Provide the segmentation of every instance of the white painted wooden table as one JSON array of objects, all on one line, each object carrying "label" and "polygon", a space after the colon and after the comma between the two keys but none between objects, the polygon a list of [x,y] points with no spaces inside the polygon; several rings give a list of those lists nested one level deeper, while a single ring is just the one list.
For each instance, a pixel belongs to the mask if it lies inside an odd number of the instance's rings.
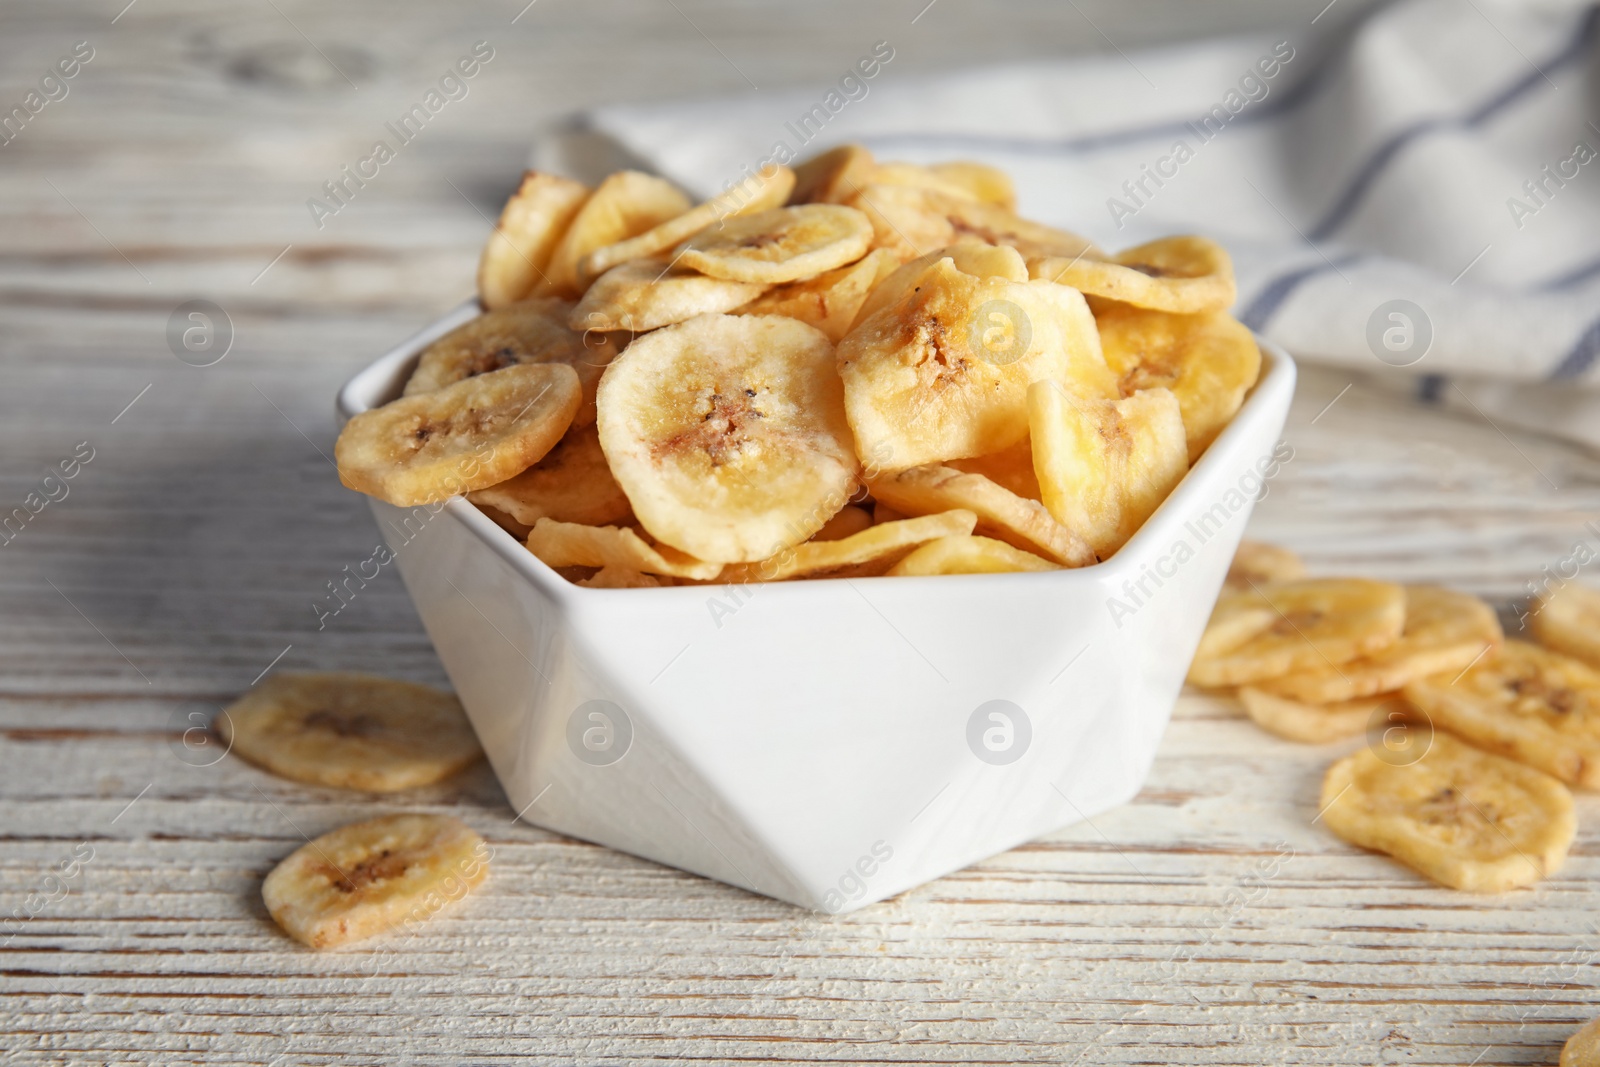
[{"label": "white painted wooden table", "polygon": [[[95,57],[0,155],[0,511],[20,505],[52,466],[86,446],[94,456],[0,553],[0,915],[38,913],[0,928],[0,1050],[17,1063],[395,1064],[803,1061],[1211,1064],[1551,1063],[1570,1029],[1599,1010],[1594,985],[1600,801],[1580,799],[1580,837],[1563,872],[1534,890],[1487,901],[1445,891],[1339,842],[1313,822],[1320,771],[1336,753],[1268,739],[1222,703],[1185,697],[1144,792],[1129,806],[849,917],[827,919],[518,823],[486,770],[411,796],[376,799],[284,783],[233,759],[198,767],[178,739],[268,668],[350,668],[439,682],[443,675],[396,578],[388,573],[319,633],[311,605],[342,566],[367,557],[376,536],[363,502],[339,487],[329,462],[333,390],[354,368],[466,294],[485,220],[513,183],[530,138],[561,114],[597,102],[742,86],[735,64],[774,85],[827,78],[867,40],[896,33],[896,73],[1145,42],[1314,13],[1318,3],[1025,3],[997,12],[948,0],[909,25],[922,4],[771,6],[734,3],[548,0],[442,6],[232,0],[222,3],[22,0],[0,10],[0,101],[8,109],[74,42],[89,40]],[[1600,516],[1600,461],[1354,388],[1323,412],[1348,379],[1308,372],[1285,436],[1296,450],[1252,528],[1303,551],[1317,568],[1450,583],[1506,601]],[[498,852],[493,877],[465,908],[388,950],[311,954],[277,932],[258,899],[260,877],[307,834],[400,807],[455,813],[486,834]],[[477,39],[492,41],[497,58],[450,111],[319,232],[303,203]],[[164,335],[172,309],[191,298],[217,301],[235,326],[231,352],[206,369],[177,361]],[[1345,0],[1324,21],[1351,18],[1361,4]]]}]

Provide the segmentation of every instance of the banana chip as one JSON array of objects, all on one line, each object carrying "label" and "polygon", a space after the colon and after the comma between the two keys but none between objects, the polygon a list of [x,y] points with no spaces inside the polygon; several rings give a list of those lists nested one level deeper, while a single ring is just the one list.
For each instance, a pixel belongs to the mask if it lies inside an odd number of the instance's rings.
[{"label": "banana chip", "polygon": [[711,277],[754,284],[771,285],[806,279],[853,262],[865,255],[872,240],[872,227],[866,216],[853,208],[829,204],[810,204],[745,214],[701,231],[680,246],[675,259],[686,267]]},{"label": "banana chip", "polygon": [[1577,829],[1571,794],[1559,781],[1531,768],[1479,750],[1439,732],[1424,756],[1403,766],[1387,762],[1368,747],[1331,765],[1322,786],[1323,821],[1341,838],[1360,847],[1381,851],[1438,883],[1469,892],[1496,893],[1531,884],[1561,868]]},{"label": "banana chip", "polygon": [[805,322],[822,330],[835,344],[848,332],[874,288],[899,264],[889,251],[878,249],[852,264],[823,273],[813,278],[777,286],[737,310],[737,314],[781,315]]},{"label": "banana chip", "polygon": [[1145,390],[1117,402],[1072,395],[1056,381],[1039,381],[1028,389],[1029,431],[1044,504],[1056,520],[1088,544],[1101,560],[1110,557],[1134,534],[1184,476],[1189,466],[1178,400],[1166,389]]},{"label": "banana chip", "polygon": [[876,247],[888,247],[906,260],[951,244],[962,236],[973,236],[986,243],[1014,247],[1027,259],[1102,255],[1093,243],[1077,235],[1023,219],[996,205],[926,188],[904,185],[875,184],[862,188],[851,204],[866,213],[873,225]]},{"label": "banana chip", "polygon": [[892,576],[922,576],[956,574],[1035,572],[1061,569],[1059,565],[1003,542],[980,536],[946,536],[923,544],[902,559],[886,572]]},{"label": "banana chip", "polygon": [[1564,1044],[1560,1055],[1558,1067],[1600,1067],[1600,1018],[1592,1020],[1572,1035]]},{"label": "banana chip", "polygon": [[[571,428],[549,453],[538,462],[509,480],[467,494],[470,502],[497,509],[529,528],[542,517],[590,526],[604,526],[626,521],[632,513],[628,500],[613,477],[600,446],[597,427],[592,425]],[[519,539],[525,539],[528,530],[524,529]]]},{"label": "banana chip", "polygon": [[975,513],[978,533],[1071,567],[1085,566],[1098,561],[1087,543],[1052,517],[1051,513],[1039,502],[1020,497],[982,475],[938,465],[924,465],[877,477],[867,483],[873,498],[913,516],[962,509]]},{"label": "banana chip", "polygon": [[599,435],[611,467],[642,525],[657,539],[701,559],[734,562],[762,560],[813,535],[856,489],[857,461],[851,449],[832,345],[820,330],[784,317],[705,315],[639,338],[613,363],[599,390]]},{"label": "banana chip", "polygon": [[1246,394],[1259,378],[1261,354],[1251,331],[1225,313],[1177,315],[1118,304],[1098,304],[1094,309],[1106,362],[1118,379],[1122,396],[1153,387],[1169,388],[1178,399],[1184,422],[1190,462],[1195,462],[1237,412]]},{"label": "banana chip", "polygon": [[592,576],[578,581],[578,585],[593,588],[655,588],[672,584],[670,579],[647,574],[631,568],[617,565],[609,565],[602,568]]},{"label": "banana chip", "polygon": [[940,537],[970,534],[977,518],[971,511],[954,510],[942,513],[880,524],[839,540],[808,542],[791,547],[768,559],[729,566],[723,573],[721,580],[732,583],[759,581],[768,582],[800,577],[853,577],[882,574],[917,546]]},{"label": "banana chip", "polygon": [[1033,501],[1042,501],[1042,494],[1034,467],[1031,440],[1025,438],[1016,444],[999,452],[949,461],[947,465],[961,471],[982,475],[1018,496]]},{"label": "banana chip", "polygon": [[1255,584],[1295,580],[1306,576],[1304,561],[1290,549],[1268,543],[1246,539],[1240,542],[1225,581],[1225,588],[1231,590],[1248,590]]},{"label": "banana chip", "polygon": [[960,271],[947,256],[930,265],[906,297],[865,317],[847,334],[838,347],[839,371],[844,383],[846,409],[859,454],[876,468],[889,470],[1003,451],[1028,435],[1028,384],[1046,379],[1103,395],[1112,395],[1115,387],[1099,349],[1098,337],[1080,293],[1046,283],[1019,284],[1000,278],[977,278]]},{"label": "banana chip", "polygon": [[515,365],[535,363],[561,363],[577,372],[584,399],[574,420],[579,426],[594,422],[594,395],[601,375],[616,353],[616,344],[602,333],[580,333],[565,325],[574,308],[570,302],[554,298],[535,298],[496,311],[489,311],[445,335],[425,349],[403,392],[405,396],[434,391],[459,381]]},{"label": "banana chip", "polygon": [[906,186],[932,190],[948,196],[965,200],[979,200],[972,189],[962,182],[938,173],[931,167],[909,163],[885,163],[876,165],[868,176],[870,184]]},{"label": "banana chip", "polygon": [[[973,238],[963,238],[950,245],[900,265],[881,279],[860,308],[856,321],[860,322],[882,309],[912,297],[918,290],[927,271],[941,259],[949,258],[957,271],[981,279],[997,277],[1020,283],[1029,281],[1026,265],[1017,251],[1007,246],[990,245]],[[887,249],[877,249],[872,256],[893,256]]]},{"label": "banana chip", "polygon": [[1183,314],[1223,311],[1232,306],[1237,292],[1231,259],[1221,245],[1200,236],[1180,236],[1158,240],[1123,251],[1108,259],[1089,255],[1078,257],[1076,252],[1048,254],[1031,262],[1033,277],[1053,280],[1099,297],[1154,310]]},{"label": "banana chip", "polygon": [[958,160],[929,165],[927,169],[938,178],[963,189],[975,199],[995,206],[1009,212],[1014,212],[1016,208],[1016,197],[1013,182],[1005,172],[989,165],[973,161]]},{"label": "banana chip", "polygon": [[764,285],[708,277],[688,269],[651,259],[631,261],[613,268],[595,280],[569,315],[568,324],[573,330],[620,331],[641,333],[686,320],[700,314],[726,312],[743,306],[763,293]]},{"label": "banana chip", "polygon": [[1414,710],[1402,699],[1390,695],[1335,703],[1309,704],[1276,695],[1263,689],[1246,686],[1238,689],[1238,697],[1247,714],[1255,723],[1276,736],[1301,743],[1318,744],[1359,736],[1367,730],[1374,713],[1385,706],[1393,706],[1398,715],[1415,715]]},{"label": "banana chip", "polygon": [[831,517],[813,537],[812,541],[828,541],[839,540],[863,531],[873,525],[873,517],[868,511],[860,507],[846,505]]},{"label": "banana chip", "polygon": [[1410,682],[1443,672],[1452,676],[1470,666],[1500,644],[1503,636],[1494,609],[1476,597],[1433,586],[1407,586],[1405,625],[1397,641],[1376,652],[1337,665],[1323,663],[1260,683],[1262,688],[1278,696],[1309,703],[1348,701],[1398,690]]},{"label": "banana chip", "polygon": [[409,813],[388,815],[343,827],[312,840],[279,863],[263,882],[262,898],[273,919],[293,938],[315,949],[329,948],[368,938],[405,923],[426,920],[464,897],[487,877],[490,850],[485,840],[459,820],[443,816]]},{"label": "banana chip", "polygon": [[788,202],[792,204],[817,203],[847,203],[855,197],[861,188],[868,184],[876,164],[871,152],[859,145],[847,144],[823,153],[797,165],[794,171],[796,179]]},{"label": "banana chip", "polygon": [[590,193],[587,187],[571,179],[527,170],[517,191],[507,202],[481,256],[476,283],[483,306],[491,311],[514,303],[529,295],[544,276],[554,250],[572,219]]},{"label": "banana chip", "polygon": [[1497,653],[1486,655],[1468,670],[1437,674],[1406,685],[1404,694],[1442,727],[1489,751],[1499,752],[1575,786],[1600,790],[1600,672],[1579,661],[1526,642],[1509,639]]},{"label": "banana chip", "polygon": [[402,507],[431,503],[503,482],[538,462],[555,446],[573,420],[582,399],[577,373],[563,363],[520,364],[462,380],[439,390],[407,396],[356,416],[347,423],[335,443],[335,459],[343,485]]},{"label": "banana chip", "polygon": [[716,578],[724,569],[721,563],[703,561],[689,556],[668,545],[651,545],[630,528],[612,526],[592,527],[545,518],[538,521],[526,541],[526,546],[534,555],[553,568],[576,566],[604,568],[615,567],[649,574],[688,578],[705,581]]},{"label": "banana chip", "polygon": [[1406,614],[1406,589],[1394,583],[1355,578],[1335,578],[1263,584],[1247,592],[1227,593],[1220,597],[1189,673],[1189,682],[1204,687],[1245,685],[1328,664],[1341,664],[1387,647],[1400,638]]},{"label": "banana chip", "polygon": [[660,224],[683,215],[691,207],[688,198],[668,181],[641,172],[625,170],[614,173],[604,180],[576,213],[550,258],[544,277],[534,291],[538,294],[575,298],[581,294],[598,271],[580,276],[579,265],[589,254],[650,231]]},{"label": "banana chip", "polygon": [[300,674],[276,673],[262,682],[219,714],[215,726],[230,751],[279,776],[306,783],[376,792],[390,792],[432,784],[456,773],[483,755],[457,697],[430,687],[362,674],[342,673]]},{"label": "banana chip", "polygon": [[1583,661],[1600,670],[1600,590],[1570,583],[1555,593],[1538,598],[1534,604],[1530,627],[1536,639],[1544,645],[1556,651]]},{"label": "banana chip", "polygon": [[744,179],[721,194],[673,217],[669,217],[644,232],[594,250],[579,265],[580,278],[591,279],[624,262],[631,260],[653,257],[665,252],[717,222],[778,207],[784,203],[795,185],[795,173],[786,167],[776,166]]}]

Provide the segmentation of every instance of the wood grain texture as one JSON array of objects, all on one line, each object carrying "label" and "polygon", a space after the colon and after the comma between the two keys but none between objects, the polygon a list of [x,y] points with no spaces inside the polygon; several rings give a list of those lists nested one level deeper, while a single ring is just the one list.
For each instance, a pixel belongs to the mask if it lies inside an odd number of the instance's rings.
[{"label": "wood grain texture", "polygon": [[[168,3],[62,5],[26,0],[0,14],[0,102],[8,106],[74,41],[91,40],[97,56],[0,156],[0,512],[20,504],[49,468],[88,441],[95,457],[0,555],[0,918],[56,892],[48,877],[77,858],[80,868],[31,920],[0,929],[0,1048],[15,1064],[912,1063],[1551,1064],[1566,1034],[1594,1013],[1600,802],[1580,797],[1580,837],[1564,870],[1534,890],[1487,901],[1446,891],[1336,840],[1315,821],[1320,772],[1345,746],[1302,748],[1264,736],[1221,701],[1185,696],[1144,791],[1129,805],[851,916],[825,918],[516,822],[487,770],[402,797],[368,798],[281,782],[232,758],[196,767],[177,739],[269,667],[357,669],[440,683],[444,676],[397,579],[387,572],[320,632],[311,606],[343,566],[368,556],[377,536],[363,502],[339,487],[330,465],[333,391],[350,373],[465,295],[487,225],[537,134],[574,109],[603,102],[826,80],[874,38],[896,41],[896,76],[1311,18],[1324,2],[1025,2],[1005,8],[917,3],[760,6],[710,0],[567,2],[454,4]],[[1259,508],[1251,531],[1302,550],[1317,570],[1449,583],[1506,602],[1600,517],[1600,461],[1561,445],[1413,406],[1336,374],[1307,372],[1285,435],[1296,451]],[[400,808],[456,813],[496,848],[492,879],[462,907],[402,941],[316,956],[277,932],[258,898],[261,876],[309,834]],[[478,38],[498,50],[481,79],[340,214],[318,231],[303,203]],[[235,347],[214,367],[185,366],[167,348],[168,315],[189,299],[216,300],[233,319]],[[1343,0],[1318,24],[1336,29],[1365,5]]]}]

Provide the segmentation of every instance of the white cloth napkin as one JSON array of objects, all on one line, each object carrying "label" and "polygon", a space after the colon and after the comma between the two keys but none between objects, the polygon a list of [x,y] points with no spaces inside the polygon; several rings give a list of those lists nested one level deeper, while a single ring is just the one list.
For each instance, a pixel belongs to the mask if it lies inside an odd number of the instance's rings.
[{"label": "white cloth napkin", "polygon": [[1239,318],[1298,357],[1401,384],[1419,397],[1600,447],[1600,123],[1589,99],[1600,84],[1600,6],[1496,0],[1404,0],[1378,10],[1338,41],[1312,23],[1282,34],[976,70],[932,80],[895,77],[892,41],[880,43],[875,74],[809,90],[755,90],[741,97],[605,108],[584,116],[573,133],[536,149],[539,165],[581,172],[598,165],[594,146],[604,142],[703,196],[718,190],[780,149],[800,159],[845,141],[862,141],[880,158],[923,162],[974,157],[1007,169],[1017,181],[1021,214],[1080,232],[1112,250],[1170,233],[1195,232],[1220,238],[1232,251],[1240,284]]}]

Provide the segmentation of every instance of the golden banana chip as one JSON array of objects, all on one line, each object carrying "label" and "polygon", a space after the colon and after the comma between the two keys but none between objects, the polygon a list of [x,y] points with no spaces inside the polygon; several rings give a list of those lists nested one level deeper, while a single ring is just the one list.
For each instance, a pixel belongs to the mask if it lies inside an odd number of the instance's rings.
[{"label": "golden banana chip", "polygon": [[1592,1020],[1577,1031],[1564,1043],[1560,1056],[1558,1067],[1600,1067],[1600,1018]]},{"label": "golden banana chip", "polygon": [[335,459],[343,485],[402,507],[431,503],[503,482],[538,462],[556,445],[572,421],[582,399],[578,376],[570,366],[558,363],[520,364],[459,381],[442,389],[404,397],[358,415],[347,423],[335,443]]},{"label": "golden banana chip", "polygon": [[1071,567],[1085,566],[1097,562],[1094,552],[1085,541],[1057,521],[1041,503],[1018,496],[980,474],[969,473],[941,465],[923,465],[869,479],[868,486],[873,497],[906,514],[919,515],[962,509],[975,513],[978,533]]},{"label": "golden banana chip", "polygon": [[887,573],[892,576],[913,576],[1050,571],[1060,569],[1059,565],[1003,542],[980,536],[946,536],[923,544],[895,564]]},{"label": "golden banana chip", "polygon": [[604,568],[617,567],[649,574],[705,580],[715,579],[723,570],[723,564],[696,559],[666,544],[651,545],[630,528],[612,526],[594,527],[545,518],[537,521],[525,544],[534,555],[553,568],[579,566]]},{"label": "golden banana chip", "polygon": [[1443,733],[1435,733],[1429,750],[1413,763],[1390,763],[1368,747],[1331,765],[1322,788],[1323,821],[1341,838],[1360,847],[1381,851],[1438,883],[1468,892],[1495,893],[1531,884],[1561,868],[1577,829],[1572,797],[1560,782],[1536,770],[1474,748]]},{"label": "golden banana chip", "polygon": [[1293,580],[1305,577],[1306,567],[1300,557],[1289,549],[1269,543],[1246,539],[1240,541],[1223,587],[1230,590],[1248,590],[1255,584]]},{"label": "golden banana chip", "polygon": [[1237,293],[1231,258],[1219,244],[1197,235],[1166,238],[1125,250],[1108,259],[1089,255],[1078,257],[1076,252],[1048,254],[1031,263],[1032,276],[1060,282],[1092,295],[1140,307],[1181,314],[1223,311],[1232,306]]},{"label": "golden banana chip", "polygon": [[575,584],[592,588],[652,588],[666,586],[672,584],[670,579],[642,573],[631,568],[617,565],[607,565],[588,578],[580,580]]},{"label": "golden banana chip", "polygon": [[1119,304],[1098,304],[1094,309],[1106,362],[1118,379],[1122,396],[1153,387],[1168,387],[1178,399],[1186,432],[1190,463],[1195,462],[1236,413],[1259,376],[1261,355],[1251,331],[1225,313],[1178,315]]},{"label": "golden banana chip", "polygon": [[888,247],[906,260],[954,243],[959,237],[970,236],[990,244],[1012,246],[1026,259],[1053,257],[1100,256],[1099,250],[1088,240],[1077,235],[1023,219],[993,204],[915,186],[875,184],[862,188],[851,204],[867,214],[875,231],[875,247]]},{"label": "golden banana chip", "polygon": [[543,517],[590,526],[604,526],[624,522],[632,514],[629,502],[612,475],[599,442],[598,429],[592,424],[582,427],[573,426],[546,456],[511,479],[467,494],[472,503],[498,509],[527,528]]},{"label": "golden banana chip", "polygon": [[592,253],[652,230],[660,224],[684,214],[691,206],[686,196],[668,181],[641,172],[624,170],[607,177],[576,213],[550,258],[544,277],[534,290],[536,294],[576,298],[599,271],[579,276],[579,263]]},{"label": "golden banana chip", "polygon": [[519,542],[525,540],[532,528],[530,524],[520,522],[510,515],[498,509],[474,500],[479,510]]},{"label": "golden banana chip", "polygon": [[905,514],[881,502],[875,502],[872,513],[873,525],[881,525],[887,523],[900,521],[909,517]]},{"label": "golden banana chip", "polygon": [[477,287],[483,307],[492,310],[507,306],[527,297],[544,277],[554,249],[589,193],[587,186],[566,178],[530,170],[525,172],[517,192],[508,200],[482,254],[478,270]]},{"label": "golden banana chip", "polygon": [[594,422],[594,396],[601,374],[616,354],[617,344],[603,333],[581,333],[565,325],[574,305],[556,298],[534,298],[478,317],[445,335],[425,349],[403,392],[405,396],[434,391],[461,380],[519,364],[558,363],[570,366],[578,375],[584,398],[574,421],[580,426]]},{"label": "golden banana chip", "polygon": [[800,577],[852,577],[882,574],[917,546],[940,537],[970,534],[976,522],[976,516],[970,511],[954,510],[947,512],[880,524],[839,540],[811,541],[788,548],[768,559],[729,566],[721,575],[724,582],[776,581]]},{"label": "golden banana chip", "polygon": [[993,277],[981,279],[962,273],[947,256],[930,265],[907,297],[860,320],[838,346],[839,371],[844,383],[846,409],[860,456],[875,469],[889,470],[1002,451],[1028,434],[1028,384],[1044,379],[1111,396],[1115,386],[1099,350],[1098,336],[1081,295],[1065,287],[1039,283],[1020,284]]},{"label": "golden banana chip", "polygon": [[1031,440],[1025,438],[1016,444],[999,452],[949,461],[947,465],[961,471],[982,475],[1016,495],[1032,501],[1042,501],[1042,495],[1034,467]]},{"label": "golden banana chip", "polygon": [[1087,543],[1100,559],[1109,558],[1138,530],[1188,471],[1187,454],[1178,401],[1167,389],[1150,389],[1115,402],[1074,395],[1055,381],[1038,381],[1028,391],[1029,430],[1043,501],[1056,520]]},{"label": "golden banana chip", "polygon": [[795,173],[786,167],[774,166],[746,178],[709,200],[661,222],[649,230],[594,250],[579,265],[582,279],[592,279],[621,263],[631,260],[653,257],[665,252],[713,224],[730,218],[764,211],[784,204],[795,184]]},{"label": "golden banana chip", "polygon": [[[979,279],[997,277],[1021,283],[1028,282],[1027,268],[1019,253],[1008,246],[989,245],[973,238],[964,238],[954,243],[902,264],[884,276],[870,293],[859,310],[856,321],[861,322],[878,311],[915,295],[927,271],[941,259],[949,258],[957,271]],[[885,249],[877,249],[871,255],[892,257],[892,253]]]},{"label": "golden banana chip", "polygon": [[1191,683],[1211,688],[1254,683],[1326,664],[1341,664],[1392,645],[1401,635],[1406,613],[1406,589],[1394,583],[1358,578],[1332,578],[1264,584],[1246,592],[1226,593],[1220,597],[1189,673]]},{"label": "golden banana chip", "polygon": [[1583,661],[1600,670],[1600,590],[1575,584],[1569,584],[1556,592],[1538,598],[1532,606],[1533,611],[1529,625],[1536,639],[1542,644],[1556,651]]},{"label": "golden banana chip", "polygon": [[1302,743],[1319,744],[1361,735],[1367,730],[1373,714],[1381,708],[1392,705],[1398,714],[1416,714],[1403,699],[1390,695],[1333,703],[1309,704],[1279,696],[1260,688],[1245,686],[1238,689],[1238,697],[1249,717],[1262,728],[1281,738]]},{"label": "golden banana chip", "polygon": [[1404,694],[1440,726],[1485,749],[1500,753],[1585,789],[1600,789],[1600,673],[1582,662],[1523,641],[1509,640],[1496,652],[1484,656],[1469,669],[1438,674],[1407,684]]},{"label": "golden banana chip", "polygon": [[853,208],[830,204],[808,204],[742,215],[705,229],[681,245],[675,258],[685,267],[715,278],[764,285],[780,284],[813,277],[858,260],[868,252],[873,230],[865,215]]},{"label": "golden banana chip", "polygon": [[1310,703],[1325,703],[1354,700],[1401,689],[1406,683],[1443,672],[1454,676],[1500,645],[1503,635],[1494,610],[1478,598],[1435,586],[1406,586],[1406,612],[1403,632],[1394,643],[1378,651],[1340,664],[1322,663],[1259,683],[1263,689],[1279,696]]},{"label": "golden banana chip", "polygon": [[471,727],[455,695],[421,685],[356,673],[276,673],[256,686],[219,714],[214,726],[231,752],[279,776],[306,783],[376,792],[390,792],[432,784],[458,772],[483,755]]},{"label": "golden banana chip", "polygon": [[842,338],[859,316],[863,305],[880,281],[899,264],[889,251],[880,249],[872,252],[855,263],[823,273],[813,278],[777,286],[737,310],[737,314],[760,314],[781,315],[805,322],[822,330],[835,344]]},{"label": "golden banana chip", "polygon": [[705,313],[727,312],[746,304],[762,294],[764,285],[708,277],[688,269],[652,259],[630,261],[609,270],[594,281],[568,317],[568,325],[575,330],[646,332]]},{"label": "golden banana chip", "polygon": [[870,175],[876,164],[870,151],[860,145],[847,144],[823,153],[797,165],[794,170],[796,179],[788,202],[792,204],[815,203],[845,203],[854,198],[861,188],[870,183]]},{"label": "golden banana chip", "polygon": [[873,525],[873,517],[868,511],[860,507],[846,505],[833,515],[813,537],[812,541],[826,541],[839,540],[860,532]]},{"label": "golden banana chip", "polygon": [[972,189],[962,182],[938,173],[931,167],[909,163],[883,163],[874,167],[868,177],[870,184],[908,186],[932,190],[948,196],[966,200],[979,200]]},{"label": "golden banana chip", "polygon": [[262,884],[262,898],[273,919],[295,939],[315,949],[329,948],[375,936],[402,924],[424,921],[465,897],[486,878],[491,851],[485,840],[458,819],[435,815],[408,813],[383,816],[336,829],[307,843],[278,864]]},{"label": "golden banana chip", "polygon": [[958,160],[929,165],[927,169],[940,179],[963,189],[977,200],[994,205],[1008,212],[1015,212],[1016,198],[1014,186],[1010,177],[1002,170],[979,162]]},{"label": "golden banana chip", "polygon": [[701,559],[731,562],[762,560],[813,535],[856,489],[857,462],[850,444],[832,343],[816,328],[779,316],[705,315],[640,337],[613,363],[599,390],[599,436],[615,477],[626,493],[640,522],[655,538]]}]

